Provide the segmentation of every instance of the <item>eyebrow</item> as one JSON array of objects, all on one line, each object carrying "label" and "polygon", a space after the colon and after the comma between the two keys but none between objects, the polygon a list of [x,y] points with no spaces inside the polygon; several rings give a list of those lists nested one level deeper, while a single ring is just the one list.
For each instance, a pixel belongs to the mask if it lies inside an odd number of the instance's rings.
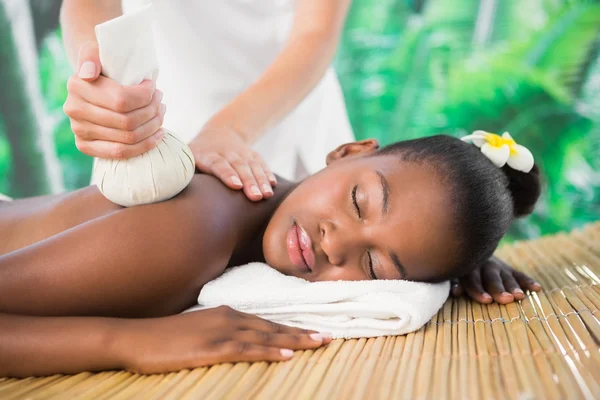
[{"label": "eyebrow", "polygon": [[382,208],[381,212],[382,216],[386,216],[389,210],[389,205],[390,187],[387,180],[381,171],[376,171],[377,174],[379,178],[383,194]]},{"label": "eyebrow", "polygon": [[389,255],[390,257],[394,266],[400,274],[401,276],[400,280],[401,279],[405,279],[406,277],[406,271],[404,267],[400,261],[397,255],[397,254],[390,250]]}]

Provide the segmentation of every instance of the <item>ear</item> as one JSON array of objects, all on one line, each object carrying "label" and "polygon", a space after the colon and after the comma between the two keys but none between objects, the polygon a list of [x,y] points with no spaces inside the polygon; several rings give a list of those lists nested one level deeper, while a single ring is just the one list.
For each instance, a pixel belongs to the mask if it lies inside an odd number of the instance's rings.
[{"label": "ear", "polygon": [[369,154],[374,152],[380,147],[379,142],[375,139],[367,139],[365,140],[348,143],[341,145],[327,155],[326,164],[329,165],[333,162],[341,159],[354,156],[363,155]]}]

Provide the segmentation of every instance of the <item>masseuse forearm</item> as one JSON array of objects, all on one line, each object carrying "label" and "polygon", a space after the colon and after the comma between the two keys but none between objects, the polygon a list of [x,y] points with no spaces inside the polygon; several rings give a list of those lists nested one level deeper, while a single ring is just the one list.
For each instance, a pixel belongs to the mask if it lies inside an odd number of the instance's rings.
[{"label": "masseuse forearm", "polygon": [[293,28],[288,42],[280,54],[259,79],[211,119],[206,126],[207,130],[213,126],[217,128],[229,127],[240,134],[250,143],[255,141],[267,130],[278,123],[302,101],[314,88],[324,75],[334,56],[350,1],[346,0],[336,0],[324,2],[320,0],[305,0],[299,2]]},{"label": "masseuse forearm", "polygon": [[47,375],[59,373],[69,374],[84,371],[97,371],[124,368],[115,340],[120,320],[108,318],[56,317],[38,317],[0,314],[0,377],[23,377],[35,375]]},{"label": "masseuse forearm", "polygon": [[94,29],[95,25],[114,18],[122,14],[121,0],[63,0],[61,11],[60,20],[64,43],[71,65],[76,69],[78,58],[78,54],[81,44],[87,41],[96,41]]}]

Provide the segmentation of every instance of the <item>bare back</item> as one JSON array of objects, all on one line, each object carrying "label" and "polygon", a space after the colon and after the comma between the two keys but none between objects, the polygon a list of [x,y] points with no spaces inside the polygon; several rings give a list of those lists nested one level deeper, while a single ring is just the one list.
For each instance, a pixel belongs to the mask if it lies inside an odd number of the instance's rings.
[{"label": "bare back", "polygon": [[196,175],[188,188],[175,198],[161,203],[124,209],[107,201],[95,187],[88,187],[72,193],[0,204],[0,232],[9,239],[0,245],[0,312],[34,315],[86,315],[135,317],[158,316],[177,313],[194,304],[202,286],[222,273],[234,254],[257,237],[284,193],[281,189],[272,200],[255,203],[248,201],[242,193],[229,190],[212,176]]}]

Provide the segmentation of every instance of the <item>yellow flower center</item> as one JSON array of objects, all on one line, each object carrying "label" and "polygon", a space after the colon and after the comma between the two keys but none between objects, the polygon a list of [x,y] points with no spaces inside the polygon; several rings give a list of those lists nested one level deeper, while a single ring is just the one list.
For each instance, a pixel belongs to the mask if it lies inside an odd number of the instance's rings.
[{"label": "yellow flower center", "polygon": [[509,147],[511,156],[517,153],[516,147],[516,143],[513,139],[501,137],[502,136],[492,133],[487,133],[485,137],[486,142],[492,147],[499,148],[506,144]]}]

